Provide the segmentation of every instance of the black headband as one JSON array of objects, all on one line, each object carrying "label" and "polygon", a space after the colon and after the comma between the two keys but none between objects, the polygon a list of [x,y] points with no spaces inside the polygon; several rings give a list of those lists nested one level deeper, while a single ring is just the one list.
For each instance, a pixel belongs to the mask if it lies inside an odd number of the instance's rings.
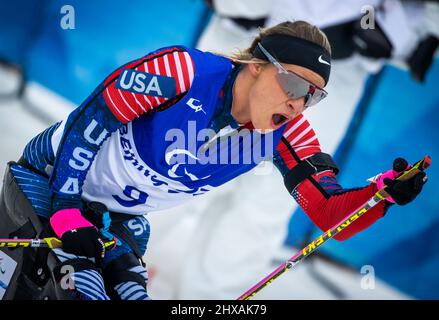
[{"label": "black headband", "polygon": [[[331,56],[325,48],[313,42],[300,38],[292,36],[279,34],[273,34],[265,37],[260,41],[261,45],[277,60],[282,63],[295,64],[309,69],[320,75],[325,81],[325,86],[328,82],[331,68],[330,64],[331,60]],[[267,58],[257,45],[253,53],[254,57],[264,60],[268,60]]]}]

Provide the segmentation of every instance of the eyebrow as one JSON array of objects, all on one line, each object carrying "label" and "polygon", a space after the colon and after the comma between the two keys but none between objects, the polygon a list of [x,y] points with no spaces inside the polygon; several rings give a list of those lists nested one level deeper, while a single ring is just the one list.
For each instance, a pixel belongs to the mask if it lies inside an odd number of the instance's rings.
[{"label": "eyebrow", "polygon": [[306,81],[320,89],[322,89],[324,88],[320,86],[304,77],[293,71],[288,69],[287,68],[283,66],[283,67],[285,70],[294,74]]}]

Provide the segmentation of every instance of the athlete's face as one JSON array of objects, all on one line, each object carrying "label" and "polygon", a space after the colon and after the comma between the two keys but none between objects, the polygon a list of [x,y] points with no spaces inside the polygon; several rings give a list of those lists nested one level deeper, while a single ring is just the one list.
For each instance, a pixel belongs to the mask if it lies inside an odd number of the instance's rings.
[{"label": "athlete's face", "polygon": [[[277,129],[303,112],[305,108],[305,97],[295,99],[289,98],[276,79],[277,69],[273,64],[248,64],[249,70],[254,78],[253,83],[249,91],[249,108],[251,121],[254,127],[262,132],[268,132]],[[324,79],[319,75],[313,71],[300,66],[289,64],[281,64],[285,69],[293,72],[317,86],[321,88],[325,85]]]}]

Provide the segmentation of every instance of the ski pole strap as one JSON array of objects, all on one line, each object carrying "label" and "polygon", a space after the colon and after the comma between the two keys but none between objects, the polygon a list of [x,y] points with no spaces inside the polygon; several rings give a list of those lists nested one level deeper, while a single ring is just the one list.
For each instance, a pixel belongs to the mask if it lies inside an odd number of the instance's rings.
[{"label": "ski pole strap", "polygon": [[331,170],[337,175],[339,171],[338,167],[331,156],[331,155],[321,152],[319,152],[301,161],[284,176],[284,183],[290,195],[296,187],[303,181],[307,178],[311,177],[313,174],[321,172],[327,170]]}]

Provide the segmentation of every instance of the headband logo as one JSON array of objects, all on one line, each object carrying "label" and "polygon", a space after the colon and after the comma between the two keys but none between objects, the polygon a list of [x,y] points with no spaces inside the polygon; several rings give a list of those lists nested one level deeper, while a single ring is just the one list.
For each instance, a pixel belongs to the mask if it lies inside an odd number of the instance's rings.
[{"label": "headband logo", "polygon": [[321,54],[318,59],[318,60],[320,63],[330,65],[330,63],[324,60],[323,59]]}]

